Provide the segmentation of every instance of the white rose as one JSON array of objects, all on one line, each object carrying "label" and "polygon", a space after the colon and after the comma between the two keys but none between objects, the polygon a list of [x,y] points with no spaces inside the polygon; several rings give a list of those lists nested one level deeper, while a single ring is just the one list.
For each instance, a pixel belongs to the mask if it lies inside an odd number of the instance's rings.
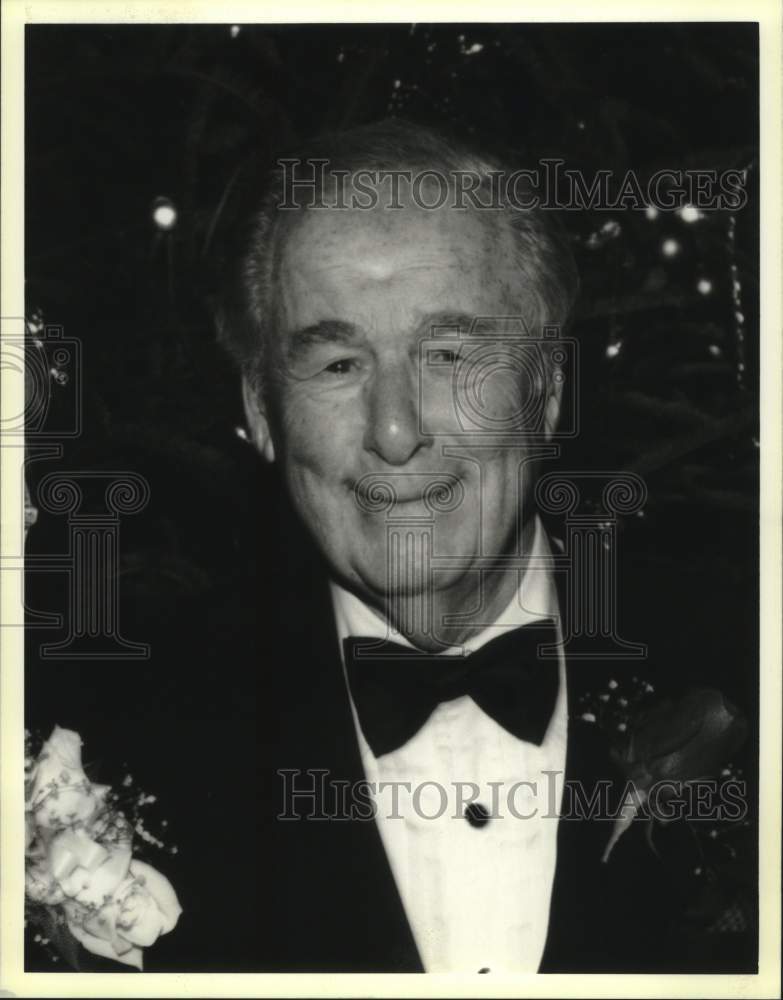
[{"label": "white rose", "polygon": [[117,888],[128,875],[131,858],[130,846],[103,845],[94,840],[82,829],[63,831],[55,835],[49,846],[48,855],[50,869],[65,895],[86,906],[101,907],[108,897],[113,896]]},{"label": "white rose", "polygon": [[167,933],[175,927],[182,910],[172,886],[166,878],[148,864],[133,860],[130,864],[129,874],[116,889],[111,899],[107,899],[97,910],[70,900],[64,907],[70,931],[88,951],[142,969],[143,965],[142,948],[153,945],[160,935]]},{"label": "white rose", "polygon": [[119,910],[119,903],[113,897],[96,912],[91,910],[74,900],[67,900],[63,907],[69,931],[83,946],[87,951],[97,955],[142,969],[142,954],[141,949],[120,938],[116,931],[116,921]]},{"label": "white rose", "polygon": [[91,784],[81,765],[81,739],[77,733],[56,726],[29,772],[26,789],[26,896],[32,903],[62,907],[70,932],[89,952],[142,969],[142,950],[175,927],[182,909],[169,881],[149,865],[131,859],[132,828],[123,815],[105,804],[109,787]]},{"label": "white rose", "polygon": [[134,859],[130,864],[130,873],[135,878],[124,895],[117,894],[121,907],[118,926],[126,939],[136,945],[147,947],[154,943],[158,937],[171,931],[176,925],[182,910],[175,892],[170,882],[152,866]]},{"label": "white rose", "polygon": [[34,816],[36,825],[44,831],[60,829],[64,826],[89,822],[103,806],[107,790],[105,786],[92,785],[82,768],[81,757],[81,740],[78,733],[55,726],[49,739],[44,745],[33,769],[27,806]]}]

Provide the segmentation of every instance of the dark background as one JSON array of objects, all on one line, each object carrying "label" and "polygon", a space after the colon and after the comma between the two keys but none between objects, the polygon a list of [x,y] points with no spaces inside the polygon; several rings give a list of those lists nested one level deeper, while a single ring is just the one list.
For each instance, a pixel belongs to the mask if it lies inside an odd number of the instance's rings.
[{"label": "dark background", "polygon": [[[758,35],[755,24],[599,25],[417,25],[357,26],[28,26],[26,49],[26,309],[81,342],[82,364],[63,384],[52,379],[44,429],[56,439],[80,400],[80,435],[64,439],[58,459],[36,457],[36,434],[28,436],[28,479],[34,503],[40,478],[53,471],[133,471],[148,479],[152,496],[144,512],[122,519],[119,569],[124,637],[144,642],[184,607],[223,593],[257,556],[264,532],[278,528],[276,480],[234,430],[243,423],[237,378],[215,345],[211,318],[224,237],[232,230],[232,196],[239,167],[253,151],[293,144],[311,132],[363,123],[394,114],[433,125],[445,124],[519,151],[521,165],[561,156],[567,168],[647,175],[656,169],[747,169],[749,202],[738,212],[710,211],[690,224],[675,212],[615,211],[566,213],[583,285],[572,332],[579,338],[580,436],[564,447],[563,469],[637,471],[650,492],[644,510],[620,522],[621,589],[705,622],[692,676],[712,680],[753,718],[756,714],[758,531]],[[33,557],[68,551],[67,518],[42,511],[26,548]],[[67,575],[30,572],[26,600],[33,611],[63,611]],[[667,610],[646,617],[646,632],[625,635],[631,641],[657,640],[666,657]],[[154,205],[162,197],[176,210],[175,226],[162,230],[153,219]],[[754,879],[752,833],[746,834],[742,880],[752,897]],[[55,349],[44,336],[43,357],[56,370]],[[664,240],[677,240],[677,254],[663,255]],[[30,641],[61,639],[55,630]]]}]

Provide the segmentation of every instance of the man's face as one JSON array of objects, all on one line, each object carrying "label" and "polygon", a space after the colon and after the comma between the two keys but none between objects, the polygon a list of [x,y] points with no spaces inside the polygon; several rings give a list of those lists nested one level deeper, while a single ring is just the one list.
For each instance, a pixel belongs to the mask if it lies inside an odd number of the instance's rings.
[{"label": "man's face", "polygon": [[[455,210],[428,211],[408,206],[400,210],[305,211],[282,242],[276,301],[276,335],[269,349],[273,368],[264,408],[273,445],[265,453],[280,463],[291,496],[337,578],[373,603],[384,603],[390,591],[415,593],[431,583],[435,589],[454,587],[475,575],[480,561],[517,551],[520,511],[530,491],[531,465],[523,463],[530,450],[518,435],[512,445],[485,431],[502,426],[527,404],[522,397],[544,392],[544,385],[522,375],[513,344],[492,337],[492,322],[474,333],[487,339],[489,352],[473,377],[460,368],[460,353],[474,317],[530,316],[533,294],[525,294],[510,235],[498,221]],[[454,403],[457,376],[486,419],[471,436]],[[384,496],[382,483],[390,484],[397,498],[392,508],[373,502]],[[447,485],[432,505],[424,492],[436,479]],[[429,576],[430,558],[449,557],[449,565]],[[390,544],[389,527],[397,523],[403,542]],[[390,584],[390,561],[396,564]]]}]

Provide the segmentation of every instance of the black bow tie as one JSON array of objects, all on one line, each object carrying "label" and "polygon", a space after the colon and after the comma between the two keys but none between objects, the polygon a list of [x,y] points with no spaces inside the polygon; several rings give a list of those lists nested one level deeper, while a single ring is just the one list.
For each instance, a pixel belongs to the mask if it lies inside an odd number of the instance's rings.
[{"label": "black bow tie", "polygon": [[399,748],[415,735],[440,703],[465,695],[471,696],[478,706],[509,732],[521,739],[541,745],[551,716],[558,688],[557,658],[538,659],[538,646],[557,642],[552,620],[543,620],[498,636],[468,656],[429,654],[391,642],[353,636],[344,640],[344,654],[349,685],[364,736],[376,757]]}]

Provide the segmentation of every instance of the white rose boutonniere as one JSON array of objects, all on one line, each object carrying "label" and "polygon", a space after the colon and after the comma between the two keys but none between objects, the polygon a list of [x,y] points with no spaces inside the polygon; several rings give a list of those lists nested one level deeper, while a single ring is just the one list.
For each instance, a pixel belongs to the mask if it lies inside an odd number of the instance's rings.
[{"label": "white rose boutonniere", "polygon": [[81,766],[81,739],[77,733],[56,726],[38,755],[26,757],[26,905],[28,921],[36,923],[65,959],[75,966],[76,939],[91,953],[142,969],[144,949],[175,927],[182,910],[170,882],[152,866],[132,857],[133,828],[123,813],[115,807],[109,786],[92,784]]}]

